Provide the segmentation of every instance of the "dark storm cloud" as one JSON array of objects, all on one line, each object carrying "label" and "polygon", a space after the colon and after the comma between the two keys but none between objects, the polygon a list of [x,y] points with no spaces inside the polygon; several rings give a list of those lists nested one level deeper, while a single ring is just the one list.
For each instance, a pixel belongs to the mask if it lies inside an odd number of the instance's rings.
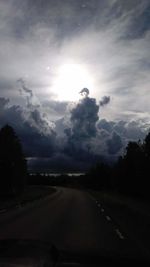
[{"label": "dark storm cloud", "polygon": [[[69,135],[69,128],[68,131],[68,145],[66,148],[66,142],[62,141],[64,140],[56,137],[55,132],[52,132],[48,135],[44,135],[39,132],[37,128],[32,125],[30,118],[25,116],[25,110],[18,106],[11,106],[8,101],[2,98],[0,101],[1,114],[0,121],[0,127],[7,123],[13,126],[22,143],[25,154],[29,160],[29,168],[32,169],[39,170],[43,168],[47,170],[61,171],[66,170],[74,171],[77,170],[84,171],[97,160],[100,159],[98,156],[90,154],[88,143],[84,142],[89,139],[94,135],[95,137],[95,125],[94,128],[94,132],[88,129],[88,136],[81,136],[81,131],[80,134],[82,141],[76,133],[75,129],[73,130],[74,136]],[[82,105],[85,106],[91,102],[91,108],[95,114],[98,110],[98,105],[96,109],[96,104],[94,100],[86,98],[82,100]],[[79,119],[77,113],[75,115],[75,110],[72,110],[73,115],[73,122]],[[40,123],[38,117],[36,113],[32,113],[32,116],[34,116],[34,120]],[[90,123],[89,114],[86,114],[86,117]],[[78,105],[76,108],[81,110]],[[91,115],[94,117],[97,115]],[[85,111],[87,113],[90,111]],[[95,121],[96,124],[96,118]]]},{"label": "dark storm cloud", "polygon": [[70,127],[68,128],[66,127],[66,123],[64,119],[57,121],[57,126],[58,132],[64,132],[67,138],[62,146],[64,153],[76,159],[78,158],[82,161],[90,161],[94,156],[102,156],[106,159],[112,161],[112,156],[116,160],[118,155],[122,154],[128,142],[131,140],[137,141],[139,138],[143,139],[148,131],[148,124],[146,127],[146,123],[142,123],[141,121],[133,121],[129,122],[125,121],[108,121],[104,119],[98,121],[98,116],[99,108],[94,98],[85,97],[71,110],[70,123]]},{"label": "dark storm cloud", "polygon": [[99,101],[100,106],[104,106],[108,104],[110,101],[110,96],[103,96],[103,97],[100,101],[100,103]]},{"label": "dark storm cloud", "polygon": [[0,111],[3,112],[6,106],[9,102],[9,99],[1,98],[0,99]]},{"label": "dark storm cloud", "polygon": [[23,90],[25,92],[26,106],[26,111],[24,115],[25,115],[27,120],[29,121],[31,126],[35,127],[38,131],[44,135],[49,135],[53,130],[54,125],[47,117],[46,113],[43,112],[42,107],[39,100],[35,97],[33,91],[29,88],[26,85],[24,80],[23,79],[19,79],[17,82],[21,85],[21,89],[19,90]]},{"label": "dark storm cloud", "polygon": [[97,125],[97,126],[99,129],[103,129],[107,131],[108,132],[112,132],[114,124],[116,124],[112,121],[109,121],[109,122],[105,119],[103,119],[99,121]]},{"label": "dark storm cloud", "polygon": [[[0,98],[0,127],[2,127],[6,124],[8,124],[12,126],[15,130],[19,137],[22,142],[25,154],[25,155],[29,157],[33,156],[50,156],[56,149],[57,148],[56,135],[54,131],[50,130],[49,133],[43,134],[42,133],[43,129],[39,131],[39,124],[38,129],[32,122],[30,118],[26,114],[27,111],[23,109],[19,106],[12,106],[9,104],[9,106],[5,105],[9,103],[7,99]],[[39,123],[39,119],[37,114],[31,115],[35,116],[34,121],[37,120],[37,123]],[[41,127],[45,126],[45,122],[41,121],[40,120],[41,126]]]},{"label": "dark storm cloud", "polygon": [[15,106],[17,105],[11,106],[9,100],[10,99],[0,98],[0,127],[1,127],[5,124],[11,124],[17,128],[21,126],[20,123],[23,119],[23,113],[21,108],[19,107],[21,106]]},{"label": "dark storm cloud", "polygon": [[96,135],[96,123],[98,120],[98,114],[99,108],[97,104],[96,105],[96,101],[94,98],[84,97],[71,112],[72,133],[72,137],[76,139],[90,138]]},{"label": "dark storm cloud", "polygon": [[66,136],[66,139],[64,145],[64,150],[63,148],[64,153],[69,155],[75,159],[86,163],[90,160],[93,162],[93,153],[91,153],[91,146],[90,142],[92,138],[96,137],[97,132],[96,123],[98,120],[98,115],[99,107],[96,103],[96,100],[87,96],[82,99],[79,102],[71,111],[70,118],[70,127],[65,127],[67,128],[63,130]]},{"label": "dark storm cloud", "polygon": [[121,149],[123,145],[122,142],[121,137],[115,132],[113,132],[111,139],[109,139],[107,140],[108,152],[110,154],[114,154],[118,153]]},{"label": "dark storm cloud", "polygon": [[[8,100],[9,99],[0,98],[0,128],[7,123],[13,126],[21,141],[22,142],[25,154],[29,158],[29,168],[42,168],[61,171],[67,169],[71,171],[78,170],[83,171],[99,160],[105,160],[109,161],[115,159],[118,155],[122,153],[129,140],[136,140],[144,138],[148,130],[149,125],[139,122],[131,121],[133,122],[118,121],[120,122],[102,120],[98,121],[98,115],[99,107],[96,103],[95,99],[87,97],[84,97],[71,111],[70,118],[70,122],[65,121],[65,118],[59,119],[56,123],[57,137],[54,129],[48,132],[44,130],[45,125],[39,116],[39,114],[36,109],[30,112],[18,106],[12,106]],[[70,123],[70,128],[66,128],[67,123]],[[40,127],[36,127],[35,122]],[[42,126],[42,131],[38,129]]]},{"label": "dark storm cloud", "polygon": [[[97,127],[98,127],[99,137],[101,140],[100,145],[101,143],[101,150],[102,150],[104,154],[110,154],[117,155],[122,154],[125,148],[129,141],[138,141],[139,139],[143,140],[148,132],[150,128],[150,124],[148,124],[145,122],[138,120],[140,121],[133,121],[129,122],[125,121],[108,121],[104,119],[103,119],[98,122]],[[99,143],[98,141],[97,144]]]}]

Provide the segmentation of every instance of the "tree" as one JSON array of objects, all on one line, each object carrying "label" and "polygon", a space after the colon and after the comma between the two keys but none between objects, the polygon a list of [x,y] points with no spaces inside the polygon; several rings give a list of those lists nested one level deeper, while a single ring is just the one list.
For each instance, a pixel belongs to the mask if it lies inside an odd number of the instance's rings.
[{"label": "tree", "polygon": [[0,130],[0,169],[1,179],[0,183],[1,189],[1,193],[3,192],[8,194],[16,194],[20,193],[24,190],[26,174],[27,172],[27,166],[25,158],[23,153],[21,144],[14,130],[11,126],[7,125]]},{"label": "tree", "polygon": [[118,175],[118,184],[121,190],[122,191],[126,193],[138,196],[145,194],[146,190],[145,192],[147,182],[146,173],[146,168],[145,153],[143,148],[143,144],[140,141],[136,142],[133,141],[129,142],[126,148],[126,152],[124,156],[120,158],[117,165]]},{"label": "tree", "polygon": [[111,186],[110,176],[111,170],[111,169],[109,165],[102,162],[99,162],[89,170],[88,175],[89,179],[88,182],[90,186],[98,190],[105,189],[107,188],[108,190]]},{"label": "tree", "polygon": [[146,156],[148,159],[149,161],[150,159],[150,131],[145,138],[144,143],[144,149]]}]

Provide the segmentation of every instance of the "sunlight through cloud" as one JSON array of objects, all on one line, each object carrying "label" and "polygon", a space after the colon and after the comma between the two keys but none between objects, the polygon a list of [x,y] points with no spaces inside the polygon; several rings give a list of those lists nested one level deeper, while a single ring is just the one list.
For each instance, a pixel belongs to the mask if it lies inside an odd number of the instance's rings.
[{"label": "sunlight through cloud", "polygon": [[88,71],[82,64],[71,63],[67,63],[62,65],[56,70],[56,75],[51,89],[57,96],[58,100],[76,101],[80,98],[80,94],[79,93],[83,87],[92,88],[93,88],[94,84],[93,80]]}]

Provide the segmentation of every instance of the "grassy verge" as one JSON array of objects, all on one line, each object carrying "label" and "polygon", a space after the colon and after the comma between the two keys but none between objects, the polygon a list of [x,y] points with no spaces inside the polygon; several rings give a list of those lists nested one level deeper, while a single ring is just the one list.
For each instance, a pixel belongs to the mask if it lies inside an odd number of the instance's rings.
[{"label": "grassy verge", "polygon": [[5,198],[4,197],[0,199],[0,212],[4,212],[5,211],[16,207],[22,205],[22,206],[26,204],[35,200],[37,200],[45,197],[48,195],[52,194],[56,191],[54,188],[45,186],[27,186],[23,194],[17,197]]},{"label": "grassy verge", "polygon": [[145,216],[150,217],[150,202],[133,198],[123,195],[112,192],[98,191],[90,191],[91,194],[98,200],[100,200],[107,204],[110,208],[114,208],[115,207],[122,210],[122,209],[126,209],[124,208],[131,210],[136,213],[138,213],[142,216]]}]

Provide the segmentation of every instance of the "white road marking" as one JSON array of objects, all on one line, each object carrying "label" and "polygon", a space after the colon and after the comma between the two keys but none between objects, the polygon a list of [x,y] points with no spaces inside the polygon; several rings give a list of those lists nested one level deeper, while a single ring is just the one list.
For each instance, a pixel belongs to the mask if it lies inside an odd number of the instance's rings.
[{"label": "white road marking", "polygon": [[111,218],[107,215],[106,214],[106,219],[109,221],[111,221]]},{"label": "white road marking", "polygon": [[123,240],[125,238],[122,233],[121,233],[119,229],[115,229],[115,231],[119,237],[119,238]]},{"label": "white road marking", "polygon": [[104,212],[104,209],[102,207],[101,212]]}]

